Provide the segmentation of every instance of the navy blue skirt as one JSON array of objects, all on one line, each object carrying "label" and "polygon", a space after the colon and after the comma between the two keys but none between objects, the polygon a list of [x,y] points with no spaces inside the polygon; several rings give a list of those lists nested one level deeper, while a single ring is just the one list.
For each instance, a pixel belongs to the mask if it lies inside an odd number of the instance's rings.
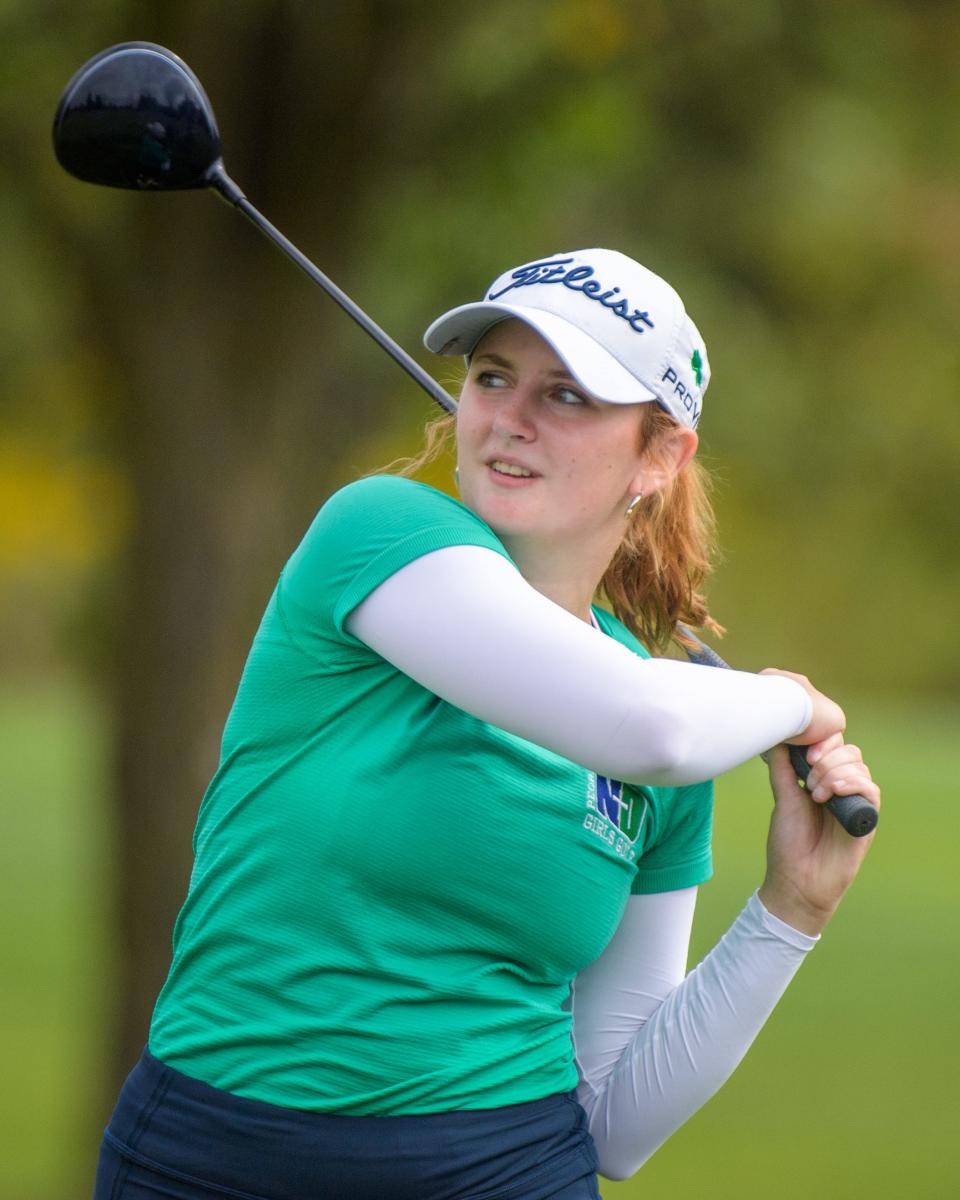
[{"label": "navy blue skirt", "polygon": [[497,1109],[389,1117],[332,1115],[285,1108],[236,1096],[183,1075],[145,1052],[124,1085],[103,1139],[93,1200],[376,1200],[597,1200],[596,1155],[582,1109],[573,1092]]}]

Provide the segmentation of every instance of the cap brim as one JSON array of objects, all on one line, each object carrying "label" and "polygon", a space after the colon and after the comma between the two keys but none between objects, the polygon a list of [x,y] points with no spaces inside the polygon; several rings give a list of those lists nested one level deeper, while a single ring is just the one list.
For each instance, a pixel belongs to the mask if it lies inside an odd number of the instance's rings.
[{"label": "cap brim", "polygon": [[549,344],[577,381],[596,399],[612,404],[634,404],[658,399],[657,395],[646,387],[613,356],[576,325],[553,313],[536,308],[517,305],[476,302],[452,309],[433,322],[424,334],[424,343],[429,350],[440,355],[471,355],[483,335],[498,322],[511,318],[519,319],[534,329]]}]

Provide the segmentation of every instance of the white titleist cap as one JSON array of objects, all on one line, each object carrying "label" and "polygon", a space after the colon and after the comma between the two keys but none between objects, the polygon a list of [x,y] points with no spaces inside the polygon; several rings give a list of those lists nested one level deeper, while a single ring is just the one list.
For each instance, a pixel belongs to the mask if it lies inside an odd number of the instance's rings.
[{"label": "white titleist cap", "polygon": [[557,254],[507,271],[494,281],[483,300],[454,308],[432,323],[423,337],[426,347],[436,353],[470,355],[485,332],[498,322],[514,316],[531,326],[549,343],[577,381],[596,398],[616,405],[655,401],[683,425],[696,428],[710,374],[704,343],[676,291],[662,279],[622,253],[606,249],[589,249]]}]

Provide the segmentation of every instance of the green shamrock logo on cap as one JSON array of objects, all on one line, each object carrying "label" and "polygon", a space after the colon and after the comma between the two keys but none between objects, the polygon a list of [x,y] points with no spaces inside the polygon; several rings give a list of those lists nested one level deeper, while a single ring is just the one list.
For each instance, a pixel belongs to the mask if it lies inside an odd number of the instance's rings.
[{"label": "green shamrock logo on cap", "polygon": [[703,372],[703,361],[699,350],[695,348],[691,360],[691,364],[696,380],[697,386],[702,388]]}]

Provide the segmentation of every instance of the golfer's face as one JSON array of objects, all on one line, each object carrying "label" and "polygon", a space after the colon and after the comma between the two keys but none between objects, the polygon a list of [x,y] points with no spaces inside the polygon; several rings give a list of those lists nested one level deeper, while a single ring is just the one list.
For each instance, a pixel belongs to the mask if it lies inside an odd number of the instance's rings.
[{"label": "golfer's face", "polygon": [[535,331],[518,320],[506,320],[493,327],[477,345],[461,395],[457,422],[459,483],[462,499],[502,537],[541,537],[549,541],[574,539],[587,549],[591,538],[618,541],[624,526],[624,511],[632,495],[640,490],[643,470],[640,448],[641,405],[611,405],[593,399],[569,374],[561,359]]}]

